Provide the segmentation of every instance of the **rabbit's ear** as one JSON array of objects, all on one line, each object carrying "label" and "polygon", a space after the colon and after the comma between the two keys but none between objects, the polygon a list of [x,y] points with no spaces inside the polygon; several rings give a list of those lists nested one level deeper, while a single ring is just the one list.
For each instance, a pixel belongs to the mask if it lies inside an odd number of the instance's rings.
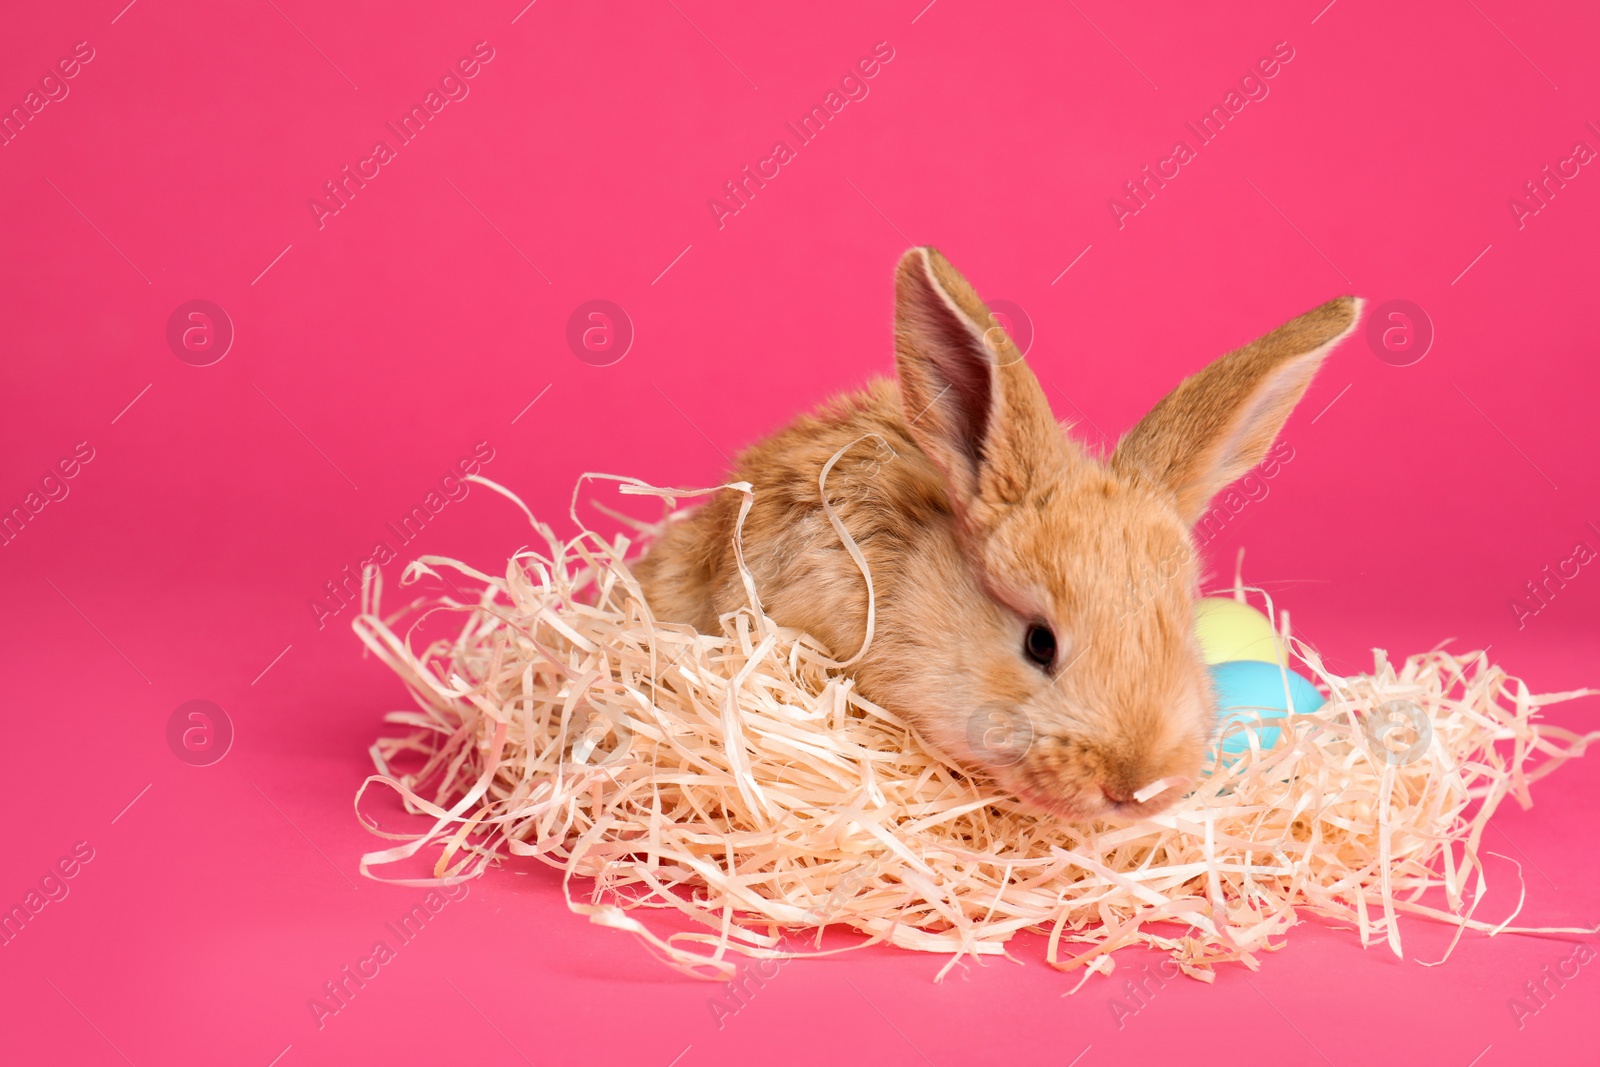
[{"label": "rabbit's ear", "polygon": [[1340,297],[1296,318],[1259,339],[1219,359],[1187,379],[1155,406],[1117,445],[1111,462],[1118,470],[1133,476],[1142,476],[1172,491],[1184,520],[1192,525],[1204,514],[1213,495],[1262,460],[1284,422],[1309,385],[1327,353],[1355,328],[1363,304],[1357,297]]},{"label": "rabbit's ear", "polygon": [[1035,480],[1042,458],[1057,454],[1062,437],[1038,382],[1007,335],[966,280],[933,248],[912,248],[901,257],[896,274],[896,356],[905,418],[914,441],[944,473],[952,503],[965,521],[981,525],[986,521],[983,504],[1002,505],[1019,500]]}]

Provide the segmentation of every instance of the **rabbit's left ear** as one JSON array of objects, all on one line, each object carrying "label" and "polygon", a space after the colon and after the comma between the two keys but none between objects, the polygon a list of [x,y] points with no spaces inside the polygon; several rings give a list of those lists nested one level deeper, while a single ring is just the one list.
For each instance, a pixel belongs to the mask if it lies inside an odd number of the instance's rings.
[{"label": "rabbit's left ear", "polygon": [[901,259],[896,274],[896,357],[904,415],[910,435],[944,475],[949,497],[969,530],[979,530],[993,520],[992,509],[1018,501],[1047,474],[1062,438],[1042,389],[1015,346],[970,285],[937,250],[925,247],[908,250]]},{"label": "rabbit's left ear", "polygon": [[1203,516],[1213,495],[1259,463],[1328,353],[1356,327],[1363,302],[1358,297],[1340,297],[1298,317],[1248,345],[1221,358],[1189,378],[1158,403],[1117,445],[1111,461],[1119,471],[1151,480],[1173,492],[1182,518],[1191,525]]}]

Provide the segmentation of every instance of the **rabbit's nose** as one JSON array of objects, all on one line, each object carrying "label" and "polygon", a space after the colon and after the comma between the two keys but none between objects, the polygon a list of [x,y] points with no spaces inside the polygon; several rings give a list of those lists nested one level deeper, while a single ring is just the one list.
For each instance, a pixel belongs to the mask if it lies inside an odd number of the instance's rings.
[{"label": "rabbit's nose", "polygon": [[1107,800],[1116,805],[1143,805],[1161,798],[1176,799],[1192,783],[1189,778],[1182,776],[1173,776],[1155,780],[1136,790],[1128,790],[1121,782],[1110,785],[1102,783],[1099,788]]},{"label": "rabbit's nose", "polygon": [[1126,804],[1132,799],[1132,793],[1123,791],[1121,788],[1100,784],[1100,790],[1107,799],[1114,804]]}]

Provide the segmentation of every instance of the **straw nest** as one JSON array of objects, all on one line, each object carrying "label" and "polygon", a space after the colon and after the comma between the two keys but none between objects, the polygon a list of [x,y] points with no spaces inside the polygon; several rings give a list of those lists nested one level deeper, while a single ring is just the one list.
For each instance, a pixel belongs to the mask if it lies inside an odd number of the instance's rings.
[{"label": "straw nest", "polygon": [[[1019,930],[1047,934],[1045,959],[1058,969],[1109,973],[1115,949],[1140,944],[1169,953],[1185,974],[1209,981],[1219,961],[1256,965],[1304,911],[1354,927],[1364,945],[1384,941],[1399,955],[1404,912],[1491,934],[1511,930],[1522,899],[1495,923],[1474,915],[1487,890],[1483,830],[1507,796],[1529,806],[1529,785],[1598,739],[1538,721],[1541,707],[1592,691],[1537,696],[1481,655],[1428,651],[1395,664],[1377,650],[1371,674],[1338,677],[1302,642],[1287,642],[1330,699],[1317,713],[1296,715],[1270,750],[1258,744],[1233,764],[1215,766],[1192,794],[1164,815],[1131,825],[1072,825],[1035,813],[928,752],[894,712],[863,699],[827,649],[750,607],[725,617],[722,635],[651,621],[626,561],[631,542],[586,531],[566,541],[527,514],[545,548],[519,550],[500,577],[431,555],[409,564],[400,584],[441,577],[449,588],[382,615],[377,572],[369,573],[356,633],[408,687],[418,708],[385,717],[405,732],[378,740],[371,750],[377,771],[362,787],[387,786],[427,822],[409,834],[370,830],[399,844],[363,856],[362,871],[435,857],[430,876],[386,879],[414,885],[478,877],[502,855],[530,856],[561,870],[568,907],[601,925],[631,932],[671,964],[699,977],[731,978],[737,958],[825,954],[880,942],[949,956],[939,976],[965,956],[1003,955]],[[442,612],[459,617],[453,635],[410,647],[417,627]],[[647,909],[667,909],[691,921],[646,924]],[[866,936],[825,942],[821,928],[835,924]],[[684,496],[618,478],[624,493]],[[523,507],[509,490],[475,477]]]}]

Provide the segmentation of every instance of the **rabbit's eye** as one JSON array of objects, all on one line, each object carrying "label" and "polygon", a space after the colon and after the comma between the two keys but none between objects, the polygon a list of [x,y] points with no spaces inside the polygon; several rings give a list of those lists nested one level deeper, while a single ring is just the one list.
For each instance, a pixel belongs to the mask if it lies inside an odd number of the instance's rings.
[{"label": "rabbit's eye", "polygon": [[1048,669],[1054,662],[1057,650],[1055,634],[1045,625],[1036,623],[1029,626],[1024,639],[1024,651],[1028,658],[1041,668]]}]

